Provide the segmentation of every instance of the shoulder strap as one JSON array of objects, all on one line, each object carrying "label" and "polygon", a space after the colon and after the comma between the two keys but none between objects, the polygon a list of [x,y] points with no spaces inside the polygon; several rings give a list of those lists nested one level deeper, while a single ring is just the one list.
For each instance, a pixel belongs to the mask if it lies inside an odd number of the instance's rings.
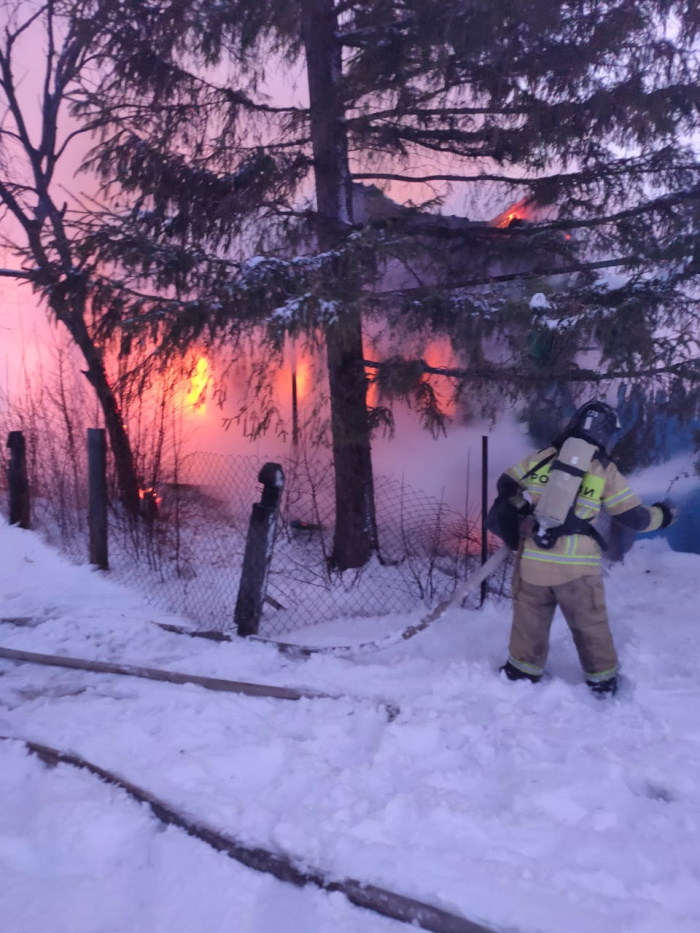
[{"label": "shoulder strap", "polygon": [[557,456],[558,452],[556,449],[552,454],[550,454],[538,462],[534,467],[524,474],[523,479],[533,476],[544,466],[553,460]]}]

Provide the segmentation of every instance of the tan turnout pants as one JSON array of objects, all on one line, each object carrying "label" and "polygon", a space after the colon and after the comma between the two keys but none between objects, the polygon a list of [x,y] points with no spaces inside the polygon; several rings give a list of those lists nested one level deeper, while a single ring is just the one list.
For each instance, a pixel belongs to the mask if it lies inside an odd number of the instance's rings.
[{"label": "tan turnout pants", "polygon": [[592,680],[613,676],[617,670],[618,660],[609,626],[602,578],[599,574],[586,576],[554,586],[539,586],[522,581],[517,570],[513,580],[513,619],[509,649],[512,661],[533,674],[542,673],[548,655],[550,631],[556,605],[560,607],[573,636],[580,662],[587,679]]}]

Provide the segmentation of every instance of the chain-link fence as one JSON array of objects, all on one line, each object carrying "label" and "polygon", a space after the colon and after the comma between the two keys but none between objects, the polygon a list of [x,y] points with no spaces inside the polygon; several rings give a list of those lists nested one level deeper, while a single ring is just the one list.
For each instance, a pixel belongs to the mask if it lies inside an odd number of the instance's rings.
[{"label": "chain-link fence", "polygon": [[151,492],[152,518],[136,526],[119,512],[111,517],[110,566],[116,578],[143,591],[154,605],[182,614],[204,628],[224,631],[232,628],[251,504],[259,494],[256,482],[258,466],[255,458],[204,454],[194,454],[184,458],[168,479]]},{"label": "chain-link fence", "polygon": [[[399,478],[374,477],[379,553],[362,569],[340,573],[330,568],[334,521],[334,483],[330,461],[317,452],[314,457],[284,457],[285,486],[276,533],[259,633],[276,638],[309,625],[332,620],[376,616],[409,611],[445,599],[477,564],[480,551],[480,516],[461,515],[442,502],[410,487]],[[261,497],[257,477],[264,460],[250,456],[227,456],[199,453],[186,456],[154,490],[144,491],[144,520],[137,523],[127,520],[116,503],[110,507],[109,562],[114,578],[144,592],[154,606],[185,615],[203,629],[232,632],[251,507]],[[80,506],[58,508],[45,493],[34,505],[34,525],[75,560],[87,559],[87,519]],[[507,573],[503,570],[490,586],[502,592],[507,585]]]},{"label": "chain-link fence", "polygon": [[375,497],[379,554],[360,570],[341,573],[331,570],[329,561],[334,530],[334,491],[333,474],[328,463],[302,461],[288,464],[286,493],[269,578],[268,593],[274,601],[266,604],[261,626],[264,633],[277,634],[292,631],[308,624],[342,618],[370,617],[412,610],[421,605],[432,604],[450,594],[474,562],[481,538],[476,523],[450,509],[445,503],[415,490],[397,478],[375,477]]}]

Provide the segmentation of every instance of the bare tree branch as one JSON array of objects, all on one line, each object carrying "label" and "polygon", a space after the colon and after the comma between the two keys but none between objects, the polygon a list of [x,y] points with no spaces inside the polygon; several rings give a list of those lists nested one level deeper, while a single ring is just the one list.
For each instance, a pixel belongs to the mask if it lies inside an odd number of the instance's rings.
[{"label": "bare tree branch", "polygon": [[25,31],[29,30],[34,23],[41,18],[48,8],[48,4],[43,4],[26,20],[13,32],[10,31],[9,25],[5,27],[5,32],[7,40],[7,48],[10,49],[15,42]]},{"label": "bare tree branch", "polygon": [[14,196],[9,186],[0,180],[0,202],[4,203],[7,208],[21,225],[29,237],[36,233],[36,224],[32,222]]},{"label": "bare tree branch", "polygon": [[102,120],[96,118],[95,120],[77,128],[66,135],[55,154],[55,161],[59,161],[72,141],[76,138],[82,135],[86,135],[92,133],[102,125]]}]

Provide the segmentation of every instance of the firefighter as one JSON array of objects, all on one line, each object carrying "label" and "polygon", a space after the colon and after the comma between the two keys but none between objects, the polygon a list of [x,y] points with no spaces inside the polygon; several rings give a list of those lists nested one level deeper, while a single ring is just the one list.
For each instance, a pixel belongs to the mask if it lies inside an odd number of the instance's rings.
[{"label": "firefighter", "polygon": [[[508,661],[500,669],[511,680],[525,679],[534,683],[541,679],[548,653],[550,629],[555,610],[559,606],[571,631],[587,684],[598,697],[614,695],[617,689],[618,659],[609,626],[601,570],[601,551],[606,545],[595,525],[603,510],[637,533],[669,527],[676,512],[665,502],[644,506],[606,452],[612,435],[621,427],[615,410],[604,402],[592,401],[579,408],[564,431],[549,448],[533,453],[501,475],[497,487],[498,494],[487,519],[487,526],[517,552],[512,585],[513,615]],[[543,491],[557,469],[576,477],[568,503],[564,503],[565,522],[556,527],[539,528],[535,511]],[[576,456],[569,465],[558,458],[568,438],[578,438],[592,455],[585,471],[575,469]]]}]

